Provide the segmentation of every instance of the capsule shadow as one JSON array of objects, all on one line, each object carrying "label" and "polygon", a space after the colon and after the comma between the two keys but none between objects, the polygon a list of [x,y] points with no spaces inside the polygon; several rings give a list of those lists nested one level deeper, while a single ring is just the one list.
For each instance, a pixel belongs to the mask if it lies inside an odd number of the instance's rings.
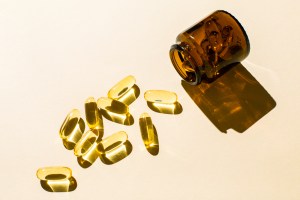
[{"label": "capsule shadow", "polygon": [[151,102],[147,101],[147,104],[149,108],[153,111],[160,113],[167,114],[179,114],[184,110],[179,102],[176,102],[172,104],[156,103]]},{"label": "capsule shadow", "polygon": [[276,106],[276,102],[257,80],[251,75],[241,63],[237,63],[230,66],[224,74],[212,82],[203,82],[199,85],[193,86],[183,81],[181,82],[182,86],[195,103],[210,120],[220,131],[226,133],[230,127],[241,134],[269,112]]},{"label": "capsule shadow", "polygon": [[102,115],[102,116],[111,121],[117,123],[129,126],[134,124],[134,120],[133,116],[129,113],[124,114],[120,114],[112,112],[111,112],[107,110],[100,109],[100,111]]},{"label": "capsule shadow", "polygon": [[52,192],[69,192],[74,191],[77,187],[77,182],[75,178],[73,177],[68,178],[70,179],[62,180],[59,179],[55,180],[48,180],[50,181],[45,180],[41,180],[40,182],[41,186],[45,191]]}]

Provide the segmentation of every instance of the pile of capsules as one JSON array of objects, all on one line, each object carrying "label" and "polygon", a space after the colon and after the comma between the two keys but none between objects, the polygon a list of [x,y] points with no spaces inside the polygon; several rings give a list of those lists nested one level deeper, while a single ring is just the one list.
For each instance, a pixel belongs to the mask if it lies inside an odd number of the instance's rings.
[{"label": "pile of capsules", "polygon": [[[124,78],[109,90],[107,97],[101,97],[96,101],[93,97],[89,97],[85,102],[85,114],[86,120],[89,130],[85,131],[85,121],[81,118],[79,110],[73,109],[66,117],[60,129],[59,133],[65,148],[69,150],[74,150],[74,154],[77,158],[78,163],[81,167],[86,168],[90,167],[96,160],[99,157],[104,164],[113,164],[127,157],[132,152],[132,145],[128,139],[128,135],[123,131],[117,132],[103,139],[104,131],[103,120],[102,116],[113,122],[129,126],[134,123],[134,119],[129,110],[129,105],[137,99],[140,93],[140,89],[136,84],[135,78],[131,75]],[[44,167],[37,170],[37,176],[40,180],[42,188],[50,192],[64,192],[76,190],[77,184],[75,179],[72,175],[71,169],[67,167]],[[144,97],[147,102],[148,107],[154,111],[167,114],[178,114],[182,112],[182,105],[178,102],[176,93],[163,90],[149,90],[145,92]],[[140,130],[142,139],[147,150],[152,155],[157,155],[159,151],[159,145],[157,132],[155,127],[152,122],[151,117],[146,113],[142,113],[139,119]]]}]

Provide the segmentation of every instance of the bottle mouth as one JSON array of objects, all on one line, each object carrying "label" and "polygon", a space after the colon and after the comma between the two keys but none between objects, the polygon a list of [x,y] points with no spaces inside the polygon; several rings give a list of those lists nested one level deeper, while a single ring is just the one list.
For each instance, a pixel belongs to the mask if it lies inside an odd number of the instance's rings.
[{"label": "bottle mouth", "polygon": [[170,53],[170,58],[174,67],[180,76],[187,82],[192,85],[196,85],[200,83],[201,79],[198,72],[199,71],[195,64],[193,63],[195,63],[192,58],[180,45],[176,44],[175,44],[171,46]]}]

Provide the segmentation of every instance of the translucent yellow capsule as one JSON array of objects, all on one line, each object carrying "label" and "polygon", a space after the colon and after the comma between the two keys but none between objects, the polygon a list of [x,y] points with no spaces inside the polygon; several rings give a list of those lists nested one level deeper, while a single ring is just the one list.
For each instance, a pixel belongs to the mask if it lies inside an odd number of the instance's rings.
[{"label": "translucent yellow capsule", "polygon": [[176,102],[177,102],[177,94],[173,92],[162,90],[149,90],[144,93],[144,97],[147,102],[157,103],[172,104]]},{"label": "translucent yellow capsule", "polygon": [[128,156],[131,152],[132,151],[132,147],[131,143],[127,140],[128,138],[127,134],[123,131],[120,131],[102,140],[99,144],[97,149],[100,155],[100,158],[104,164],[113,164],[123,159]]},{"label": "translucent yellow capsule", "polygon": [[[99,98],[97,102],[98,108],[99,108],[102,115],[102,116],[111,121],[114,122],[125,125],[132,125],[134,122],[134,120],[132,116],[129,112],[125,112],[126,110],[128,111],[129,110],[127,105],[123,104],[122,102],[118,102],[118,101],[103,97],[104,98]],[[122,112],[119,111],[118,110],[119,106],[121,108]],[[112,112],[114,111],[118,111],[119,112]],[[110,100],[112,102],[109,104]],[[108,105],[108,106],[106,106],[104,105]],[[109,105],[113,105],[111,106],[109,106]]]},{"label": "translucent yellow capsule", "polygon": [[130,75],[120,81],[110,89],[108,93],[108,97],[112,99],[118,99],[127,92],[133,87],[136,81],[134,76]]},{"label": "translucent yellow capsule", "polygon": [[125,114],[129,112],[129,109],[127,105],[123,103],[116,100],[105,97],[102,97],[97,100],[97,105],[99,109],[106,110],[110,112],[112,112],[118,114]]},{"label": "translucent yellow capsule", "polygon": [[174,104],[169,104],[157,103],[147,102],[148,107],[152,110],[159,113],[170,114],[180,114],[183,110],[181,104],[178,102],[172,103]]},{"label": "translucent yellow capsule", "polygon": [[54,179],[51,177],[54,177],[56,179],[65,180],[71,177],[72,175],[72,170],[70,168],[61,166],[54,166],[52,167],[46,167],[38,169],[36,173],[38,179],[39,178],[41,180],[45,180],[45,181]]},{"label": "translucent yellow capsule", "polygon": [[97,106],[97,103],[93,97],[89,97],[86,101],[85,104],[85,108],[86,120],[89,127],[89,128],[93,130],[94,129],[98,130],[99,129],[103,129],[103,122],[102,117]]},{"label": "translucent yellow capsule", "polygon": [[98,142],[97,144],[98,135],[98,131],[92,130],[90,130],[85,133],[84,133],[82,137],[75,146],[74,151],[75,156],[79,157],[78,158],[78,163],[84,168],[86,168],[92,165],[99,156],[99,154],[97,150]]},{"label": "translucent yellow capsule", "polygon": [[72,191],[76,189],[77,185],[76,179],[72,176],[72,172],[70,168],[66,167],[44,167],[46,168],[41,168],[37,170],[37,176],[40,180],[40,183],[43,189],[49,192],[68,192]]},{"label": "translucent yellow capsule", "polygon": [[118,99],[114,99],[117,100],[127,105],[129,105],[133,102],[138,98],[140,94],[140,90],[138,86],[136,85],[135,85],[120,97]]},{"label": "translucent yellow capsule", "polygon": [[140,116],[139,121],[140,129],[142,138],[145,146],[148,152],[153,155],[157,155],[159,151],[159,147],[158,136],[155,127],[152,122],[151,118],[148,113],[144,113]]},{"label": "translucent yellow capsule", "polygon": [[83,133],[85,128],[85,124],[83,120],[80,116],[80,114],[79,110],[75,109],[73,109],[67,116],[64,121],[61,127],[59,132],[60,136],[63,140],[63,143],[66,149],[70,150],[74,148],[75,144],[79,141]]}]

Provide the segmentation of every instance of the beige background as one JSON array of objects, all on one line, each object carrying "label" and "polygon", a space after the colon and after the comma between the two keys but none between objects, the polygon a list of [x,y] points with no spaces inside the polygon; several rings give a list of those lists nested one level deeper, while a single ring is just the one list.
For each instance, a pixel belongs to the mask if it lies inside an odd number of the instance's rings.
[{"label": "beige background", "polygon": [[[300,175],[299,80],[299,51],[300,47],[299,4],[297,0],[273,1],[240,1],[184,0],[146,1],[130,0],[126,1],[38,0],[17,1],[13,0],[0,0],[0,85],[1,99],[0,110],[1,114],[0,125],[1,134],[0,145],[1,166],[0,177],[0,199],[157,199],[248,200],[300,200]],[[249,35],[251,46],[251,53],[243,64],[274,98],[278,105],[273,110],[242,134],[231,131],[226,134],[221,133],[196,106],[180,85],[180,78],[173,68],[168,56],[169,46],[173,44],[178,33],[219,8],[230,12],[240,20]],[[105,121],[105,136],[120,130],[126,131],[133,146],[133,152],[124,160],[112,166],[103,165],[98,159],[89,169],[83,169],[78,165],[72,152],[65,150],[58,135],[58,130],[67,113],[73,108],[79,108],[83,113],[83,103],[88,96],[98,97],[106,95],[108,90],[118,81],[129,74],[134,75],[141,90],[141,96],[130,108],[135,120],[135,125],[128,127]],[[61,194],[48,193],[41,188],[35,173],[38,168],[53,165],[65,165],[71,167],[78,182],[78,187],[74,192]],[[175,116],[155,113],[148,108],[142,94],[149,89],[164,89],[176,92],[183,107],[182,114]],[[160,154],[154,158],[144,148],[140,135],[137,121],[141,112],[149,112],[157,129],[160,143]]]}]

